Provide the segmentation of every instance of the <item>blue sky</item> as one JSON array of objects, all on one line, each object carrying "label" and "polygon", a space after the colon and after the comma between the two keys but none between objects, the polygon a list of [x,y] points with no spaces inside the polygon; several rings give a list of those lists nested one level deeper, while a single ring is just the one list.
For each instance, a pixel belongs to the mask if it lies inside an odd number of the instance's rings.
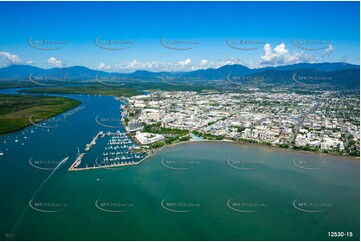
[{"label": "blue sky", "polygon": [[264,66],[273,66],[306,62],[345,62],[359,64],[360,8],[358,2],[0,2],[0,66],[15,64],[30,64],[44,68],[81,65],[94,69],[102,69],[112,71],[126,72],[142,69],[154,71],[181,71],[221,66],[227,64],[243,64],[253,68]]}]

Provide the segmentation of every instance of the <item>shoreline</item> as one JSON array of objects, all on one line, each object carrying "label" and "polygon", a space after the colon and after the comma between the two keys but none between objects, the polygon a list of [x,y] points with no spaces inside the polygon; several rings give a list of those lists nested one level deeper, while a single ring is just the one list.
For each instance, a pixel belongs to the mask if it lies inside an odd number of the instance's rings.
[{"label": "shoreline", "polygon": [[[137,165],[141,163],[147,159],[152,157],[157,153],[165,148],[168,148],[183,144],[202,143],[226,143],[235,145],[240,147],[241,146],[255,146],[259,147],[263,149],[272,150],[277,150],[281,152],[294,153],[294,152],[312,155],[316,155],[328,157],[332,157],[340,159],[356,161],[360,162],[360,157],[348,156],[344,156],[319,152],[308,151],[295,149],[283,148],[274,146],[270,146],[256,143],[251,143],[229,140],[230,139],[220,140],[208,140],[202,139],[204,140],[200,140],[182,141],[177,143],[161,146],[163,147],[158,148],[152,153],[150,154],[146,157],[141,160]],[[128,132],[126,131],[129,136],[138,144],[137,140]]]},{"label": "shoreline", "polygon": [[[167,145],[154,149],[150,148],[147,152],[147,156],[137,162],[132,163],[118,164],[111,165],[107,166],[98,166],[76,169],[71,170],[74,171],[78,171],[85,170],[98,169],[102,168],[105,169],[109,169],[117,167],[130,166],[139,165],[148,159],[152,157],[160,151],[164,149],[164,148],[173,147],[177,145],[197,143],[226,143],[235,145],[239,147],[242,146],[256,146],[270,151],[274,150],[282,152],[294,153],[295,152],[306,154],[322,156],[327,157],[332,157],[345,160],[349,160],[356,161],[360,162],[360,158],[352,156],[345,156],[320,152],[301,150],[300,149],[284,148],[275,146],[256,143],[251,143],[239,141],[229,140],[231,139],[217,140],[209,140],[203,139],[201,140],[193,140],[183,141]],[[121,122],[124,128],[126,134],[139,146],[141,145],[135,137],[131,132],[127,131],[124,117],[123,119],[122,117]]]},{"label": "shoreline", "polygon": [[[232,144],[238,146],[257,146],[261,148],[271,150],[275,149],[280,151],[283,152],[299,152],[301,153],[314,155],[318,154],[318,155],[331,157],[350,160],[359,162],[361,160],[357,157],[348,157],[330,154],[318,152],[307,151],[299,150],[287,149],[278,147],[268,146],[260,144],[252,143],[245,143],[237,142],[230,140],[200,140],[198,141],[185,141],[173,144],[163,146],[154,150],[154,152],[145,157],[141,160],[135,163],[127,164],[122,164],[109,166],[99,167],[92,167],[80,169],[81,170],[86,170],[103,168],[104,169],[114,167],[131,166],[135,165],[139,165],[148,159],[152,157],[160,151],[166,148],[174,147],[174,146],[187,144],[198,143],[225,143]],[[132,137],[131,135],[128,136]]]},{"label": "shoreline", "polygon": [[272,150],[275,149],[284,152],[294,152],[306,154],[310,154],[317,155],[333,157],[343,159],[347,159],[351,160],[360,161],[360,157],[350,156],[344,156],[319,152],[308,151],[295,149],[284,148],[272,146],[264,145],[256,143],[238,142],[239,141],[227,140],[200,140],[198,141],[184,141],[177,143],[163,146],[163,148],[165,148],[183,144],[200,143],[208,143],[210,142],[215,143],[219,142],[220,143],[228,143],[233,144],[239,146],[257,146],[261,148]]},{"label": "shoreline", "polygon": [[[59,115],[64,114],[72,110],[77,108],[82,105],[82,102],[78,100],[66,97],[56,96],[56,98],[60,98],[67,99],[71,101],[75,101],[78,102],[76,106],[70,108],[45,118],[44,119],[33,123],[31,122],[27,124],[26,125],[15,129],[9,132],[4,133],[0,133],[0,137],[16,133],[21,131],[32,126],[39,127],[36,124],[43,122],[58,116]],[[1,94],[4,95],[18,95],[16,94]],[[40,97],[42,97],[41,95]]]},{"label": "shoreline", "polygon": [[[256,143],[237,141],[227,139],[223,140],[208,140],[204,139],[202,140],[197,140],[183,141],[176,143],[165,145],[156,149],[155,150],[151,149],[147,152],[147,156],[142,159],[138,162],[114,165],[104,166],[99,166],[83,168],[75,168],[70,167],[68,171],[75,171],[96,169],[103,168],[108,168],[117,167],[138,165],[148,159],[152,157],[157,153],[164,148],[172,147],[177,145],[186,144],[207,142],[207,143],[211,142],[214,143],[218,142],[223,143],[231,143],[238,146],[257,146],[269,150],[277,150],[283,152],[298,152],[304,154],[310,154],[327,157],[332,157],[342,159],[346,159],[360,162],[360,157],[352,156],[346,156],[335,154],[326,153],[314,151],[308,151],[299,149],[287,148],[278,147],[278,146],[267,145]],[[15,133],[34,125],[33,123],[28,125],[20,128],[11,132],[5,133],[0,134],[0,137]],[[54,115],[55,116],[49,117],[51,118],[67,112],[81,106],[82,103],[78,100],[69,98],[66,98],[72,100],[80,102],[78,105],[69,109]],[[125,129],[126,125],[125,124],[125,120],[122,118],[121,122],[127,134],[135,143],[139,144],[133,135]],[[56,97],[62,97],[60,93],[60,95]],[[17,95],[16,93],[12,95]]]},{"label": "shoreline", "polygon": [[348,157],[330,154],[317,152],[299,150],[287,149],[278,147],[268,146],[260,144],[252,143],[245,143],[237,142],[230,140],[200,140],[198,141],[185,141],[173,144],[163,146],[155,150],[152,153],[145,157],[141,160],[137,162],[128,164],[123,164],[106,166],[86,167],[88,168],[73,169],[72,171],[92,170],[95,169],[109,169],[117,167],[132,166],[139,165],[144,162],[148,159],[151,158],[160,151],[166,148],[174,147],[174,146],[187,144],[198,143],[226,143],[235,145],[239,147],[242,146],[256,146],[264,149],[271,150],[277,150],[281,152],[285,152],[289,153],[298,152],[305,154],[315,155],[319,155],[328,157],[332,157],[341,159],[346,160],[352,160],[353,162],[360,161],[360,159],[355,157]]},{"label": "shoreline", "polygon": [[[251,143],[239,141],[227,140],[229,139],[223,140],[208,140],[202,139],[204,140],[183,141],[176,143],[162,146],[161,148],[171,147],[175,145],[182,144],[200,142],[227,142],[239,145],[256,145],[264,148],[269,147],[267,148],[277,149],[281,151],[294,152],[298,152],[306,154],[314,154],[341,158],[357,160],[360,161],[360,156],[347,156],[335,154],[326,153],[315,151],[310,151],[298,149],[288,148],[284,148],[276,146],[259,144],[260,143]],[[65,113],[78,107],[83,103],[78,100],[66,97],[62,97],[63,93],[57,93],[60,95],[58,97],[66,98],[72,100],[80,102],[78,105],[69,109],[54,115],[48,118],[49,119],[57,116],[63,113]],[[27,125],[16,130],[10,131],[12,132],[4,133],[0,134],[0,137],[8,135],[15,133],[32,126],[37,126],[31,123]],[[121,122],[123,126],[125,131],[132,139],[135,142],[139,145],[136,139],[126,129],[125,120],[122,118]],[[110,96],[115,98],[117,96],[109,95],[105,95],[101,94],[101,96]],[[149,157],[158,152],[158,150],[153,153],[149,155]],[[4,88],[7,89],[20,89],[18,88]],[[7,95],[20,95],[18,94],[4,94]],[[25,89],[31,89],[34,87],[29,87]],[[29,95],[35,95],[37,94],[29,93]],[[148,159],[148,156],[142,159]],[[79,95],[87,95],[85,94],[76,94]],[[90,95],[98,95],[96,94],[87,94]],[[40,97],[44,95],[40,93]],[[26,93],[25,91],[21,93]],[[125,105],[127,104],[123,101]]]}]

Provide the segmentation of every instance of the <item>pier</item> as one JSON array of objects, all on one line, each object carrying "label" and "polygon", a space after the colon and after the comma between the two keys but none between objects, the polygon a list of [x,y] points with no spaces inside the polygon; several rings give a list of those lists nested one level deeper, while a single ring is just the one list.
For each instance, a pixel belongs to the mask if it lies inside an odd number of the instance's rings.
[{"label": "pier", "polygon": [[80,168],[76,168],[81,164],[82,158],[87,154],[85,153],[81,153],[76,159],[74,163],[72,164],[68,170],[68,171],[77,170]]},{"label": "pier", "polygon": [[95,145],[98,138],[100,136],[104,137],[104,132],[102,131],[100,131],[93,139],[90,143],[86,145],[85,151],[89,151],[93,145]]},{"label": "pier", "polygon": [[138,165],[139,164],[148,157],[145,157],[145,158],[137,162],[131,162],[120,164],[103,165],[101,166],[93,164],[95,165],[91,167],[76,168],[74,169],[69,169],[69,171],[75,171],[88,170],[97,169],[112,168],[126,166]]}]

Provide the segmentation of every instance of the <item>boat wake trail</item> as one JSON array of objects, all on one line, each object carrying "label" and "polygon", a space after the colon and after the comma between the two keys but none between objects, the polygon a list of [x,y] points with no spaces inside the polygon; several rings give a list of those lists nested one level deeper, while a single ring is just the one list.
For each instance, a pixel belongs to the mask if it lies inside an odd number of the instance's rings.
[{"label": "boat wake trail", "polygon": [[[45,185],[53,175],[58,169],[61,165],[65,164],[65,163],[69,158],[69,156],[60,161],[59,163],[53,170],[49,175],[38,187],[33,194],[30,200],[31,201],[34,199],[39,192]],[[19,217],[16,221],[11,231],[11,234],[16,235],[16,231],[20,224],[20,223],[23,219],[24,218],[29,205],[29,202],[23,209]]]}]

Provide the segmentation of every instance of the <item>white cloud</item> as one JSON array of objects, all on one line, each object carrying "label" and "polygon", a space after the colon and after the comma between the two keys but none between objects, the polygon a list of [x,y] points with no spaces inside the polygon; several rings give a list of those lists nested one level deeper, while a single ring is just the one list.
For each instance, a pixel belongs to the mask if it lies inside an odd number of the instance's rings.
[{"label": "white cloud", "polygon": [[202,60],[201,60],[199,65],[203,67],[208,65],[209,62],[205,59],[204,59]]},{"label": "white cloud", "polygon": [[132,72],[137,70],[141,70],[154,71],[154,72],[159,71],[174,71],[178,68],[183,68],[187,67],[178,63],[165,62],[159,61],[143,62],[135,60],[131,60],[133,61],[119,63],[112,66],[111,65],[111,70],[125,72]]},{"label": "white cloud", "polygon": [[179,63],[178,61],[179,65],[183,66],[190,65],[192,62],[189,58],[183,61],[179,61]]},{"label": "white cloud", "polygon": [[333,46],[330,44],[329,44],[327,49],[322,53],[322,56],[329,56],[333,51]]},{"label": "white cloud", "polygon": [[97,68],[97,69],[102,70],[110,70],[111,68],[112,67],[108,65],[107,67],[103,62],[100,62]]},{"label": "white cloud", "polygon": [[136,60],[131,60],[133,61],[119,63],[112,65],[106,65],[102,62],[100,62],[96,69],[118,72],[133,72],[137,70],[145,70],[154,72],[167,71],[189,71],[201,69],[214,68],[218,68],[225,65],[240,64],[250,66],[251,64],[236,58],[231,58],[224,60],[209,61],[205,59],[201,59],[199,63],[195,63],[189,58],[184,59],[186,60],[181,60],[176,62],[158,61],[153,61],[143,62]]},{"label": "white cloud", "polygon": [[225,60],[221,60],[219,59],[215,61],[210,61],[207,66],[207,68],[217,68],[221,67],[225,65],[233,65],[237,64],[242,65],[249,67],[253,66],[252,65],[252,63],[248,62],[246,62],[238,58],[229,58]]},{"label": "white cloud", "polygon": [[2,61],[4,66],[7,66],[15,64],[33,64],[33,61],[26,61],[26,62],[21,59],[18,55],[12,54],[8,52],[0,52],[0,57],[2,57]]},{"label": "white cloud", "polygon": [[63,67],[63,65],[62,61],[55,59],[57,58],[51,57],[47,60],[47,63],[52,65],[56,67]]},{"label": "white cloud", "polygon": [[260,56],[260,60],[253,62],[246,62],[238,58],[232,57],[225,59],[212,60],[202,59],[199,61],[192,61],[189,57],[183,60],[171,62],[163,61],[150,61],[144,62],[137,60],[133,60],[128,62],[124,62],[111,65],[106,65],[102,62],[98,65],[97,69],[119,72],[133,72],[137,70],[145,70],[155,72],[166,71],[170,72],[189,71],[212,68],[219,68],[226,65],[233,65],[237,64],[246,66],[250,68],[258,68],[268,66],[273,66],[288,65],[300,63],[313,63],[322,60],[323,56],[331,54],[334,48],[330,44],[327,49],[322,53],[318,52],[317,55],[313,55],[297,50],[291,52],[284,43],[279,44],[272,48],[271,44],[268,43],[264,45],[264,54]]},{"label": "white cloud", "polygon": [[272,50],[271,46],[268,42],[264,47],[264,55],[262,55],[260,60],[259,61],[260,66],[271,66],[284,65],[300,63],[305,62],[312,62],[316,60],[312,55],[307,54],[303,52],[297,52],[297,51],[292,54],[291,55],[283,42],[279,45],[278,45]]},{"label": "white cloud", "polygon": [[134,68],[143,66],[142,65],[142,64],[135,60],[131,61],[129,64],[129,68]]}]

